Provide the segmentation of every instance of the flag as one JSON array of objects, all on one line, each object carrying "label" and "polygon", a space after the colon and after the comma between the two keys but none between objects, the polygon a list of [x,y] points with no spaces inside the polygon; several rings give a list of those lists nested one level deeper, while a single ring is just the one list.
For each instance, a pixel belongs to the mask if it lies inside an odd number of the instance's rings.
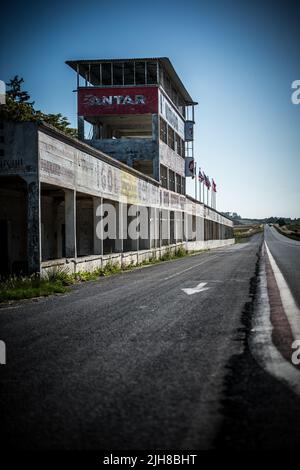
[{"label": "flag", "polygon": [[216,184],[213,178],[212,181],[212,189],[216,194],[217,190]]},{"label": "flag", "polygon": [[206,189],[210,189],[211,185],[209,178],[206,174],[205,176],[205,173],[203,173],[206,187],[208,188]]},{"label": "flag", "polygon": [[204,181],[204,177],[201,171],[201,168],[199,168],[198,179],[201,183]]}]

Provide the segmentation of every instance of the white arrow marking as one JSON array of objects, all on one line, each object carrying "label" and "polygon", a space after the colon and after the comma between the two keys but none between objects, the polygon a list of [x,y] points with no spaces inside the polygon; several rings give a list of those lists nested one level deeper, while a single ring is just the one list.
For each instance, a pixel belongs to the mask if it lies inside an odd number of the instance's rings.
[{"label": "white arrow marking", "polygon": [[196,287],[192,288],[182,288],[181,290],[185,292],[187,295],[191,295],[197,293],[202,292],[211,288],[207,287],[205,287],[207,283],[205,282],[200,282]]}]

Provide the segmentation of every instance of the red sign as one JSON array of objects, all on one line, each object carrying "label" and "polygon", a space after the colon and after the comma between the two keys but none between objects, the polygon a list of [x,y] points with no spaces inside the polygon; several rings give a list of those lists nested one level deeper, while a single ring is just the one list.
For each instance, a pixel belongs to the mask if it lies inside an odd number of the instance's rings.
[{"label": "red sign", "polygon": [[128,87],[100,88],[96,87],[78,88],[78,115],[83,116],[95,116],[117,114],[135,114],[158,113],[158,87],[140,86],[142,87]]}]

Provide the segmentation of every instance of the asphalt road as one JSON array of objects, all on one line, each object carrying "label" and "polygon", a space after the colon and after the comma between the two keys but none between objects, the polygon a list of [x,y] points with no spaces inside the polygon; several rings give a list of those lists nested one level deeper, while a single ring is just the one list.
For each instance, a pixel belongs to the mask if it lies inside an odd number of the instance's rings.
[{"label": "asphalt road", "polygon": [[279,233],[274,227],[266,226],[265,229],[265,239],[272,254],[292,292],[293,296],[299,307],[300,307],[300,242],[289,238]]},{"label": "asphalt road", "polygon": [[[7,364],[0,368],[1,380],[0,405],[2,436],[1,442],[6,448],[55,449],[202,449],[218,447],[259,447],[260,443],[274,444],[272,418],[274,411],[270,404],[270,393],[275,390],[275,406],[284,400],[290,414],[297,418],[294,408],[300,409],[298,401],[288,395],[284,387],[260,369],[245,346],[249,322],[245,321],[245,315],[250,315],[258,252],[263,236],[255,235],[250,242],[132,271],[75,287],[71,293],[22,303],[0,310],[0,338],[7,343]],[[197,287],[201,283],[199,291],[189,295],[181,289]],[[288,440],[289,429],[281,427],[278,432],[285,432]],[[280,415],[278,422],[288,417]]]}]

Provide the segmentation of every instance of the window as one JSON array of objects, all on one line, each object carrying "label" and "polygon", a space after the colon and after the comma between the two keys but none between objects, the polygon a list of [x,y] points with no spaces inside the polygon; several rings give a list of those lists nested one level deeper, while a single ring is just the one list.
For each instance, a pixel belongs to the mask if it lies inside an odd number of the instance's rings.
[{"label": "window", "polygon": [[174,104],[177,106],[177,93],[174,87],[172,87],[171,92],[171,98]]},{"label": "window", "polygon": [[135,81],[137,85],[140,84],[145,84],[145,62],[135,62]]},{"label": "window", "polygon": [[175,150],[177,153],[177,154],[182,156],[182,146],[183,142],[182,140],[176,132],[175,135]]},{"label": "window", "polygon": [[134,85],[134,62],[125,62],[124,65],[124,84],[127,85]]},{"label": "window", "polygon": [[181,149],[181,155],[184,159],[185,157],[185,144],[184,140],[181,139],[181,146],[182,144]]},{"label": "window", "polygon": [[113,63],[113,84],[116,85],[123,85],[123,63]]},{"label": "window", "polygon": [[101,84],[100,81],[100,64],[91,64],[90,67],[90,80],[93,85],[96,86]]},{"label": "window", "polygon": [[168,125],[168,143],[169,147],[173,149],[174,151],[175,149],[175,133],[173,129]]},{"label": "window", "polygon": [[169,78],[165,73],[164,75],[164,86],[165,90],[169,97],[171,97],[171,83]]},{"label": "window", "polygon": [[161,165],[160,166],[160,182],[162,187],[167,189],[168,187],[167,172],[167,168],[165,166]]},{"label": "window", "polygon": [[179,111],[185,119],[186,115],[185,106],[183,106],[179,105],[178,107]]},{"label": "window", "polygon": [[181,176],[178,174],[176,174],[176,192],[180,194],[182,193],[181,180]]},{"label": "window", "polygon": [[185,186],[186,182],[184,177],[182,177],[181,190],[182,188],[182,194],[185,194],[186,192],[186,188]]},{"label": "window", "polygon": [[160,65],[159,70],[159,83],[164,89],[164,72],[162,67]]},{"label": "window", "polygon": [[155,62],[148,62],[146,63],[147,71],[147,84],[156,84],[157,82],[157,63]]},{"label": "window", "polygon": [[[79,72],[82,77],[84,77],[85,81],[88,81],[89,75],[89,66],[86,64],[80,64],[79,67]],[[84,86],[86,86],[86,83],[84,83]]]},{"label": "window", "polygon": [[171,170],[169,170],[169,188],[171,191],[175,191],[175,173]]},{"label": "window", "polygon": [[167,124],[161,117],[160,120],[160,140],[161,140],[166,143],[167,143]]},{"label": "window", "polygon": [[152,160],[134,160],[133,163],[133,168],[149,176],[153,176],[153,164]]},{"label": "window", "polygon": [[102,85],[112,85],[111,67],[111,63],[102,63]]},{"label": "window", "polygon": [[5,155],[4,149],[0,149],[0,155],[1,157]]}]

